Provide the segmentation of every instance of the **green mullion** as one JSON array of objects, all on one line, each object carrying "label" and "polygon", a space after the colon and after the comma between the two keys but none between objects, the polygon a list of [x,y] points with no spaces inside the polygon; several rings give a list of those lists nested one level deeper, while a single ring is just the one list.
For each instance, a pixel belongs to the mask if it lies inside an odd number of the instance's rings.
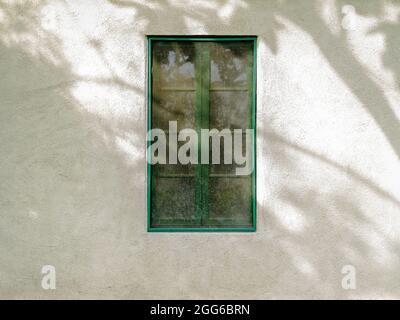
[{"label": "green mullion", "polygon": [[198,138],[199,136],[198,144],[198,162],[195,166],[195,216],[197,221],[201,222],[202,218],[202,178],[201,155],[200,149],[201,143],[200,137],[201,135],[202,114],[201,110],[202,102],[202,57],[201,50],[202,48],[198,42],[195,45],[195,102],[196,106],[195,117],[195,125]]},{"label": "green mullion", "polygon": [[[253,79],[253,72],[254,58],[252,49],[247,52],[247,67],[248,71],[247,72],[248,94],[248,128],[255,130],[253,127],[253,118],[252,118],[254,110],[253,109],[253,86],[254,88]],[[251,185],[252,191],[250,199],[250,206],[252,213],[252,220],[253,226],[255,222],[254,217],[254,209],[253,205],[254,197],[254,193],[253,186],[255,178],[252,171],[251,175],[252,183]],[[246,148],[248,148],[247,143],[247,132],[245,138],[246,144]],[[254,164],[253,160],[254,154],[252,154],[252,165]],[[253,50],[255,50],[255,48],[253,45]],[[251,138],[254,139],[254,136]],[[254,146],[253,144],[252,150]],[[254,172],[254,166],[253,169]]]},{"label": "green mullion", "polygon": [[[202,80],[201,93],[202,97],[201,114],[202,114],[201,121],[201,127],[205,129],[209,128],[209,100],[210,78],[210,56],[209,43],[202,43]],[[201,164],[202,202],[202,225],[208,225],[208,217],[209,207],[208,203],[209,183],[209,164]],[[205,153],[205,154],[209,155],[209,149],[208,144],[200,143],[201,149],[201,154]]]},{"label": "green mullion", "polygon": [[257,198],[256,182],[257,176],[256,169],[257,171],[256,162],[256,127],[257,129],[256,122],[256,103],[257,81],[257,38],[254,38],[253,40],[252,75],[252,96],[251,94],[252,106],[251,112],[252,120],[253,137],[252,160],[252,164],[253,168],[252,175],[252,208],[253,228],[256,232],[256,227],[257,221],[256,217],[257,201],[256,196]]},{"label": "green mullion", "polygon": [[[147,59],[148,57],[147,66],[148,77],[147,80],[147,89],[148,93],[147,100],[148,105],[147,116],[147,131],[151,130],[152,126],[152,79],[153,71],[152,73],[153,64],[152,62],[153,58],[152,47],[152,43],[150,39],[148,39],[147,50],[148,50]],[[147,229],[149,232],[151,228],[152,218],[152,212],[151,208],[152,198],[153,193],[152,188],[153,187],[152,180],[152,170],[150,161],[151,153],[151,142],[152,141],[148,140],[146,146],[147,144],[147,158],[146,156],[147,164]]]},{"label": "green mullion", "polygon": [[[150,88],[152,92],[150,99],[153,107],[155,111],[160,104],[160,91],[162,84],[160,68],[159,64],[157,64],[153,53],[151,56],[151,79]],[[150,166],[152,170],[152,178],[154,183],[157,183],[158,174],[159,172],[159,168]],[[156,122],[156,117],[153,119],[153,112],[149,115],[151,123],[150,125],[152,129],[153,124],[154,126],[153,120]],[[152,191],[153,202],[156,198],[157,197],[156,193]]]}]

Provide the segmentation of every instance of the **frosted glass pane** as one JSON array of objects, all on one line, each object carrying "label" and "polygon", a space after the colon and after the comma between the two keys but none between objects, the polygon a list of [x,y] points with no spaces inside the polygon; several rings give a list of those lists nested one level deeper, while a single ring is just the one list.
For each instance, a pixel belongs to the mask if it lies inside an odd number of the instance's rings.
[{"label": "frosted glass pane", "polygon": [[[220,138],[220,163],[216,164],[212,163],[213,142],[210,138],[209,146],[210,172],[212,174],[217,174],[236,175],[236,169],[240,168],[245,166],[245,164],[238,164],[235,160],[234,152],[235,148],[239,148],[240,145],[234,143],[234,139],[232,136],[232,147],[226,142],[224,138]],[[249,162],[251,161],[251,154],[253,146],[251,142],[247,145],[245,132],[244,130],[241,136],[242,143],[241,144],[241,155],[242,155],[241,159],[246,157],[246,148],[249,153],[250,159],[245,160]],[[225,164],[225,152],[224,147],[229,151],[227,156],[230,157],[232,164]]]},{"label": "frosted glass pane", "polygon": [[248,55],[251,50],[250,44],[231,42],[218,42],[211,45],[210,55],[211,61],[210,65],[211,77],[211,88],[220,87],[242,87],[247,85],[248,81]]},{"label": "frosted glass pane", "polygon": [[228,129],[244,129],[249,128],[250,120],[250,113],[248,91],[212,91],[210,94],[210,129],[215,128],[219,130],[227,128]]},{"label": "frosted glass pane", "polygon": [[195,128],[195,103],[194,92],[176,92],[158,90],[153,96],[153,105],[152,118],[153,128],[159,128],[167,131],[169,127],[169,121],[177,121],[177,126],[178,130],[185,128]]},{"label": "frosted glass pane", "polygon": [[194,77],[195,71],[194,62],[195,52],[193,43],[187,42],[166,42],[160,41],[155,44],[154,49],[153,70],[157,70],[157,75],[153,79],[157,82],[157,85],[169,87],[188,87],[186,88],[194,87]]},{"label": "frosted glass pane", "polygon": [[[183,175],[190,175],[194,176],[195,172],[195,165],[193,164],[180,164],[178,160],[176,164],[171,164],[169,152],[168,151],[170,146],[168,138],[168,134],[167,137],[167,150],[166,155],[167,163],[165,164],[157,164],[153,166],[153,172],[159,176]],[[178,141],[176,145],[178,150],[182,145],[186,143],[185,141]]]},{"label": "frosted glass pane", "polygon": [[222,223],[225,225],[246,224],[251,225],[252,221],[251,194],[251,177],[239,178],[235,178],[210,178],[209,183],[209,224]]},{"label": "frosted glass pane", "polygon": [[183,222],[178,220],[191,221],[195,218],[195,183],[194,178],[153,178],[152,196],[152,215],[154,224],[160,223],[167,224],[178,224]]}]

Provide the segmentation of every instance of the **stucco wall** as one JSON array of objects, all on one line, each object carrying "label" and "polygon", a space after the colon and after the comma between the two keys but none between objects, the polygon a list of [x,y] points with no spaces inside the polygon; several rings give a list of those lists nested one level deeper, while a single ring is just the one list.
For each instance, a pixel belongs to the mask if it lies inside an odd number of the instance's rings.
[{"label": "stucco wall", "polygon": [[[0,298],[400,298],[400,63],[400,2],[364,0],[278,1],[211,0],[207,1],[169,0],[52,1],[0,1]],[[175,35],[258,35],[257,123],[257,232],[248,234],[196,233],[155,234],[146,232],[146,170],[145,151],[146,119],[146,38],[148,34]],[[55,266],[57,274],[56,290],[43,290],[41,268],[47,264]],[[356,290],[344,290],[341,285],[343,265],[356,267]]]}]

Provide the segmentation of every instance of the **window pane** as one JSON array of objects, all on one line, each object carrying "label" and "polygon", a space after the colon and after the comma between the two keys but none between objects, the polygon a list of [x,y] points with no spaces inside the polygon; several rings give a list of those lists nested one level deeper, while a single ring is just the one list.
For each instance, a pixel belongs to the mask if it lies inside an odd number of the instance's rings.
[{"label": "window pane", "polygon": [[214,225],[235,226],[239,225],[244,226],[251,226],[252,222],[251,207],[251,177],[235,177],[233,178],[210,178],[209,183],[209,221],[210,225]]},{"label": "window pane", "polygon": [[244,129],[249,128],[250,119],[249,96],[248,90],[244,91],[214,91],[210,92],[210,129],[215,128],[219,130],[225,129]]},{"label": "window pane", "polygon": [[153,127],[163,129],[164,131],[169,129],[169,121],[176,121],[178,130],[186,128],[195,128],[195,97],[194,92],[182,92],[174,91],[176,92],[159,90],[153,95],[153,110],[152,119]]},{"label": "window pane", "polygon": [[[171,164],[170,157],[168,150],[169,150],[170,146],[168,139],[169,135],[166,135],[167,143],[166,141],[167,147],[166,154],[167,164],[157,164],[153,166],[152,172],[158,176],[162,177],[174,175],[189,175],[194,176],[195,172],[195,164],[180,164],[178,160],[176,164]],[[176,145],[178,150],[182,145],[186,143],[185,141],[178,141]],[[173,148],[171,145],[171,149]]]},{"label": "window pane", "polygon": [[[235,175],[237,167],[242,165],[236,165],[233,157],[235,142],[233,138],[233,129],[242,129],[242,154],[245,155],[246,148],[252,148],[252,146],[246,146],[245,132],[247,128],[251,128],[251,113],[250,94],[252,74],[252,48],[250,44],[245,42],[217,42],[212,45],[210,50],[211,68],[211,80],[209,114],[209,123],[210,129],[216,128],[217,130],[230,129],[232,133],[232,146],[226,143],[225,139],[221,138],[220,157],[220,164],[210,164],[210,171],[211,175]],[[225,160],[223,155],[225,146],[229,150],[233,161],[232,164],[224,164]],[[210,145],[210,159],[212,150]]]},{"label": "window pane", "polygon": [[153,78],[160,86],[175,87],[194,88],[194,77],[195,71],[194,62],[195,52],[193,43],[184,41],[178,42],[171,42],[159,41],[155,43],[154,49],[153,70],[157,70],[157,75]]},{"label": "window pane", "polygon": [[[173,133],[169,131],[169,121],[177,121],[177,133],[184,128],[195,128],[195,74],[194,61],[195,55],[193,42],[158,41],[154,43],[153,52],[152,93],[152,127],[162,129],[166,136],[166,164],[157,164],[152,166],[152,180],[151,210],[152,226],[191,226],[200,221],[195,219],[195,191],[196,185],[194,164],[183,165],[179,163],[170,165],[169,148],[169,135]],[[178,149],[185,142],[177,142]]]},{"label": "window pane", "polygon": [[[234,152],[235,148],[239,148],[240,144],[236,142],[234,137],[232,133],[232,144],[225,141],[225,138],[221,137],[220,142],[220,164],[212,164],[212,158],[213,142],[211,138],[209,144],[210,148],[209,152],[210,166],[210,171],[211,175],[219,175],[223,174],[228,175],[236,175],[236,169],[244,166],[246,164],[237,164],[234,158]],[[244,159],[246,156],[246,148],[250,153],[253,145],[247,145],[245,132],[243,129],[243,133],[241,136],[241,154]],[[227,156],[231,162],[231,164],[225,162],[229,161],[225,157],[225,153],[228,149]],[[251,159],[246,160],[251,162]]]},{"label": "window pane", "polygon": [[153,178],[152,197],[152,213],[153,226],[162,225],[166,226],[173,225],[189,225],[195,223],[195,187],[194,178]]},{"label": "window pane", "polygon": [[252,48],[250,43],[242,42],[216,42],[211,47],[210,53],[211,63],[211,89],[215,89],[221,87],[233,87],[235,88],[246,87],[248,82],[248,54],[251,53]]}]

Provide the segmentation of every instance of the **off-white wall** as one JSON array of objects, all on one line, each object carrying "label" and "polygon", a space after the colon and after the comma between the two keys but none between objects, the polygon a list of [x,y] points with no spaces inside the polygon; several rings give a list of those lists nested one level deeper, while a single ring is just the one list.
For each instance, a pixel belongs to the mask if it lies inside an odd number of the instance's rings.
[{"label": "off-white wall", "polygon": [[[222,0],[198,1],[179,0],[0,1],[0,297],[9,298],[400,298],[400,102],[399,1],[347,0],[293,1]],[[146,36],[150,34],[171,35],[258,35],[257,124],[257,232],[249,234],[188,233],[158,234],[146,232],[145,142],[146,128]],[[57,273],[57,290],[41,289],[41,267],[48,264],[55,265]],[[357,272],[357,290],[344,290],[341,286],[343,265],[353,265]]]}]

